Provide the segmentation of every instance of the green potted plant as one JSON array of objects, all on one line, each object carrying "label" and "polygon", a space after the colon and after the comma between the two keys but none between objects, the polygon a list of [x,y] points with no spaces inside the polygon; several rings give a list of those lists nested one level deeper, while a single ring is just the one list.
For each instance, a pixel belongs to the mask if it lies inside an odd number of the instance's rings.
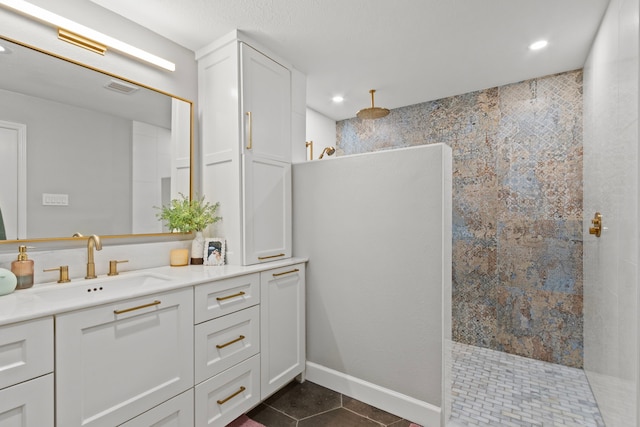
[{"label": "green potted plant", "polygon": [[160,212],[156,215],[159,220],[166,222],[169,229],[173,232],[195,232],[196,235],[192,244],[191,259],[192,264],[203,264],[204,238],[202,233],[205,228],[210,225],[223,219],[216,215],[219,203],[212,204],[204,200],[205,196],[190,199],[182,193],[179,194],[181,198],[171,200],[170,204],[160,207]]}]

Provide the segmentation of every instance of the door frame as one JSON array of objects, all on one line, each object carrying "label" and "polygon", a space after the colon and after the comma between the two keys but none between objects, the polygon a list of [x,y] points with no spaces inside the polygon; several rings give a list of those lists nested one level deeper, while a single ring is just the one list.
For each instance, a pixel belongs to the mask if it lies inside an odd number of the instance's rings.
[{"label": "door frame", "polygon": [[27,149],[26,145],[27,141],[26,132],[27,134],[27,128],[26,124],[12,122],[0,120],[0,128],[10,129],[16,131],[17,157],[17,236],[18,239],[26,239],[27,237]]}]

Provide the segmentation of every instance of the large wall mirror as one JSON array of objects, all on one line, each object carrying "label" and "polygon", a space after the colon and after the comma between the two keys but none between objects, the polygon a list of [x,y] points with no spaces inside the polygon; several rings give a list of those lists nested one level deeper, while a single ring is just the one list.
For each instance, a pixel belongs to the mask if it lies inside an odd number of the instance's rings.
[{"label": "large wall mirror", "polygon": [[0,211],[2,215],[0,242],[23,240],[71,238],[74,234],[110,236],[153,235],[168,232],[156,218],[157,208],[181,194],[191,196],[193,133],[193,104],[189,101],[20,43],[0,36],[0,44],[7,50],[0,54]]}]

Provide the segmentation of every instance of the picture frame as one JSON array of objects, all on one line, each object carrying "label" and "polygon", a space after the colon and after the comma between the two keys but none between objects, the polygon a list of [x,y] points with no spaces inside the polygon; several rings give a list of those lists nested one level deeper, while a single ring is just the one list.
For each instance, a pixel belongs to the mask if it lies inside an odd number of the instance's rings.
[{"label": "picture frame", "polygon": [[204,259],[204,265],[213,266],[220,266],[225,264],[226,250],[226,246],[224,238],[219,238],[206,238],[205,240],[203,257]]}]

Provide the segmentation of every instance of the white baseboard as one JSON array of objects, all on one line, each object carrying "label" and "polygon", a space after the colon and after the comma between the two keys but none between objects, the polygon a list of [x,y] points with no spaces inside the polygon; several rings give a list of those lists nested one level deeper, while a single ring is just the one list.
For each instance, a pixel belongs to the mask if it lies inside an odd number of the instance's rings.
[{"label": "white baseboard", "polygon": [[441,427],[441,408],[431,404],[394,391],[326,367],[307,361],[306,366],[306,379],[321,386],[325,387],[363,402],[385,411],[426,427]]}]

